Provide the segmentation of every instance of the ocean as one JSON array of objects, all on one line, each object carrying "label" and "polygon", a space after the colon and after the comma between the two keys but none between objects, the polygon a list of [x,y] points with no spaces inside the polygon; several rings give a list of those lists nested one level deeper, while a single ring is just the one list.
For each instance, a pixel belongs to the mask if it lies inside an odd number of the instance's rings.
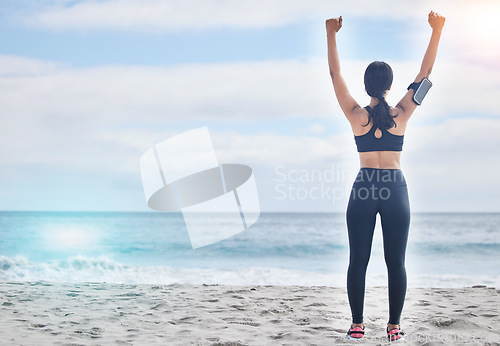
[{"label": "ocean", "polygon": [[[182,214],[178,213],[135,212],[0,212],[0,281],[102,282],[136,284],[167,284],[178,283],[246,285],[323,285],[341,287],[345,286],[349,251],[344,213],[262,213],[257,223],[241,233],[217,243],[192,250]],[[458,287],[481,285],[500,287],[500,213],[414,213],[412,217],[406,262],[409,287]],[[370,263],[367,273],[367,286],[387,286],[387,276],[383,255],[380,220],[377,220]],[[224,217],[212,216],[212,225],[224,224]]]}]

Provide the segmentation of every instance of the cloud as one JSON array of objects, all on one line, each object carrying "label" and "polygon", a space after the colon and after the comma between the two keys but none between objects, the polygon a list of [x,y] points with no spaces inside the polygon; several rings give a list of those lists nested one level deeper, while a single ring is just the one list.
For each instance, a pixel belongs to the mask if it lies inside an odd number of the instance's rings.
[{"label": "cloud", "polygon": [[[112,0],[110,1],[94,1],[80,2],[68,7],[64,6],[55,6],[33,16],[30,20],[36,24],[56,29],[104,29],[162,31],[173,31],[181,29],[198,29],[214,27],[248,27],[252,28],[284,25],[295,21],[304,16],[304,10],[308,8],[305,3],[278,0],[273,2],[259,1],[244,1],[210,0],[205,1],[185,0],[181,1],[171,0],[164,1],[152,0]],[[317,11],[317,7],[325,8],[325,2],[318,2],[313,12]]]},{"label": "cloud", "polygon": [[[291,0],[276,0],[272,1],[260,0],[207,0],[203,1],[191,0],[109,0],[105,1],[82,1],[66,4],[57,0],[50,6],[31,15],[27,20],[31,24],[59,30],[65,29],[76,30],[100,30],[104,29],[167,32],[189,29],[195,30],[218,27],[247,28],[260,28],[282,26],[305,20],[316,20],[339,15],[391,17],[396,20],[404,20],[409,18],[420,17],[431,9],[451,10],[458,7],[464,7],[468,3],[448,0],[436,4],[432,0],[413,2],[408,2],[389,0],[374,1],[364,0],[354,2],[346,1],[315,0],[311,1]],[[492,2],[483,0],[474,3],[478,6]]]},{"label": "cloud", "polygon": [[318,135],[324,133],[326,129],[325,128],[325,127],[320,124],[314,124],[310,126],[308,130],[313,135]]},{"label": "cloud", "polygon": [[405,137],[405,150],[402,161],[403,167],[410,181],[415,202],[419,208],[427,210],[456,211],[494,211],[500,200],[500,185],[496,183],[497,173],[500,168],[500,156],[498,152],[500,145],[500,138],[498,134],[500,130],[500,119],[484,118],[450,119],[438,125],[413,126],[409,125]]},{"label": "cloud", "polygon": [[19,77],[26,76],[30,77],[43,75],[52,73],[64,66],[63,64],[27,58],[16,56],[0,55],[0,77]]},{"label": "cloud", "polygon": [[3,114],[16,114],[15,119],[44,119],[44,121],[81,122],[92,123],[87,120],[97,120],[102,124],[130,122],[144,123],[181,121],[187,119],[206,120],[249,121],[267,118],[277,118],[293,116],[328,116],[333,105],[332,92],[325,61],[273,61],[211,64],[188,64],[163,67],[119,66],[104,66],[91,68],[53,67],[57,65],[34,60],[18,59],[0,56],[0,89],[6,99],[0,106]]},{"label": "cloud", "polygon": [[[95,119],[101,124],[132,122],[139,123],[167,123],[186,119],[206,121],[217,120],[234,121],[251,121],[273,118],[306,117],[328,118],[339,115],[340,110],[335,99],[328,71],[327,62],[323,59],[223,63],[203,64],[183,64],[164,67],[122,66],[105,66],[86,68],[79,68],[23,58],[0,56],[0,87],[4,100],[0,106],[2,114],[15,114],[15,119],[26,119],[30,123],[37,120],[49,122],[91,123]],[[431,78],[435,84],[417,113],[419,118],[440,116],[441,120],[456,114],[498,114],[496,101],[500,96],[500,71],[441,59],[437,63]],[[388,98],[393,105],[404,95],[407,86],[418,72],[419,64],[415,62],[390,62],[395,72],[395,81]],[[343,74],[354,97],[362,104],[369,103],[362,82],[362,76],[369,61],[342,61]]]},{"label": "cloud", "polygon": [[[101,193],[104,182],[109,183],[108,189],[136,189],[141,196],[138,163],[139,156],[152,145],[179,132],[208,124],[220,162],[244,162],[256,169],[256,175],[270,190],[264,194],[272,210],[274,169],[278,164],[293,168],[324,168],[333,163],[355,170],[358,165],[354,142],[347,123],[333,134],[329,134],[327,125],[323,133],[314,134],[325,119],[343,116],[335,100],[325,61],[276,61],[215,64],[189,64],[165,67],[109,66],[78,68],[54,63],[0,55],[0,92],[4,96],[0,106],[3,122],[0,129],[2,170],[1,177],[5,185],[20,191],[34,185],[39,189],[67,189],[76,184],[88,192]],[[440,60],[433,74],[434,87],[409,124],[403,156],[403,168],[408,167],[408,175],[421,210],[427,206],[441,210],[439,204],[455,205],[463,211],[478,206],[498,205],[498,188],[481,182],[494,181],[496,172],[500,170],[497,149],[500,145],[500,121],[497,110],[499,76],[496,71],[487,68]],[[363,105],[369,102],[362,89],[362,73],[368,62],[345,61],[342,70],[354,95]],[[397,82],[391,90],[392,104],[404,94],[408,82],[418,71],[418,63],[393,63]],[[294,133],[281,129],[280,120],[287,123],[294,118],[311,119],[310,127]],[[228,131],[223,128],[232,122],[238,130]],[[59,186],[61,181],[69,181],[67,186]],[[253,125],[251,130],[246,129],[248,123]]]},{"label": "cloud", "polygon": [[345,31],[349,30],[349,25],[352,19],[359,19],[358,25],[368,18],[389,19],[393,22],[400,22],[405,24],[399,34],[419,41],[427,41],[428,24],[425,17],[431,9],[447,16],[442,45],[450,47],[450,57],[460,58],[464,61],[494,66],[500,57],[500,22],[496,20],[500,14],[500,5],[493,0],[464,1],[446,0],[436,2],[431,0],[413,1],[380,0],[375,2],[370,0],[348,1],[315,0],[311,1],[293,0],[237,0],[207,0],[203,1],[191,0],[90,0],[86,1],[46,0],[29,6],[35,10],[18,15],[26,25],[54,30],[91,31],[111,30],[124,32],[177,33],[187,31],[203,31],[213,29],[257,29],[286,26],[301,23],[322,23],[326,18],[343,15],[345,20]]},{"label": "cloud", "polygon": [[[6,120],[0,131],[3,144],[2,159],[9,161],[9,156],[16,162],[43,162],[47,160],[64,160],[53,155],[61,149],[86,141],[93,136],[105,136],[137,129],[146,146],[154,144],[147,137],[181,128],[219,122],[239,124],[253,123],[257,133],[261,128],[280,133],[280,125],[270,128],[266,124],[267,119],[326,119],[343,116],[335,100],[326,62],[321,60],[299,61],[294,60],[213,64],[188,64],[165,67],[105,66],[90,68],[77,68],[48,62],[0,55],[0,92],[3,96],[0,111]],[[413,117],[417,123],[441,123],[456,116],[473,118],[487,115],[498,119],[497,101],[500,97],[500,72],[477,66],[462,65],[456,62],[439,61],[432,78],[435,85]],[[404,94],[407,86],[418,70],[418,63],[393,63],[396,79],[388,100],[394,105]],[[354,96],[363,105],[369,102],[363,90],[362,75],[367,62],[346,62],[342,63],[344,75]],[[322,129],[312,121],[309,130],[318,135]],[[117,138],[107,138],[111,143]],[[19,137],[27,140],[19,142]]]}]

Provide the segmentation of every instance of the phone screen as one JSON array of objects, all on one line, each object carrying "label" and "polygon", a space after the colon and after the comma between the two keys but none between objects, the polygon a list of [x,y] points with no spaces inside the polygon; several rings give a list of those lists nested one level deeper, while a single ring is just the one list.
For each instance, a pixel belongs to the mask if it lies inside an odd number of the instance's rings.
[{"label": "phone screen", "polygon": [[419,105],[421,104],[425,96],[429,90],[431,88],[432,84],[427,78],[424,78],[421,83],[420,85],[415,92],[414,97],[413,95],[413,100]]}]

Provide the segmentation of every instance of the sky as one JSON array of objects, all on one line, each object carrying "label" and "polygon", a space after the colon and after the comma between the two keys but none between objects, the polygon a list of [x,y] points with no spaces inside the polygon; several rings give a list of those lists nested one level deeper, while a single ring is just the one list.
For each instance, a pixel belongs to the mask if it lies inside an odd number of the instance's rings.
[{"label": "sky", "polygon": [[500,142],[500,20],[500,5],[495,1],[429,1],[405,2],[394,0],[371,1],[225,0],[83,0],[0,1],[0,210],[79,211],[149,211],[142,187],[139,163],[141,155],[158,142],[191,129],[208,126],[219,163],[243,163],[253,168],[262,211],[319,212],[345,212],[350,187],[360,166],[351,129],[335,99],[327,65],[325,19],[343,15],[343,27],[337,36],[342,72],[354,97],[362,106],[370,103],[362,85],[364,69],[373,60],[384,60],[393,67],[395,78],[387,101],[395,106],[417,74],[432,31],[426,20],[430,10],[447,16],[436,63],[429,79],[435,84],[408,124],[401,164],[408,183],[413,212],[500,212],[499,152]]}]

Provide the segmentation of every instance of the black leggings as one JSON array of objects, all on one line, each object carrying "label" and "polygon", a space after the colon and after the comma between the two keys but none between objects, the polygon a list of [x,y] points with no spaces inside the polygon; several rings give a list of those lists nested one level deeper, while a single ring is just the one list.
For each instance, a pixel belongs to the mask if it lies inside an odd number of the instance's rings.
[{"label": "black leggings", "polygon": [[352,323],[362,323],[364,302],[366,269],[369,261],[377,213],[380,213],[383,233],[384,255],[388,273],[389,317],[389,324],[399,324],[406,294],[407,282],[405,266],[405,255],[410,223],[410,209],[406,182],[402,171],[398,169],[387,169],[361,168],[353,185],[347,210],[347,220],[350,254],[349,268],[347,274],[347,291],[352,314]]}]

